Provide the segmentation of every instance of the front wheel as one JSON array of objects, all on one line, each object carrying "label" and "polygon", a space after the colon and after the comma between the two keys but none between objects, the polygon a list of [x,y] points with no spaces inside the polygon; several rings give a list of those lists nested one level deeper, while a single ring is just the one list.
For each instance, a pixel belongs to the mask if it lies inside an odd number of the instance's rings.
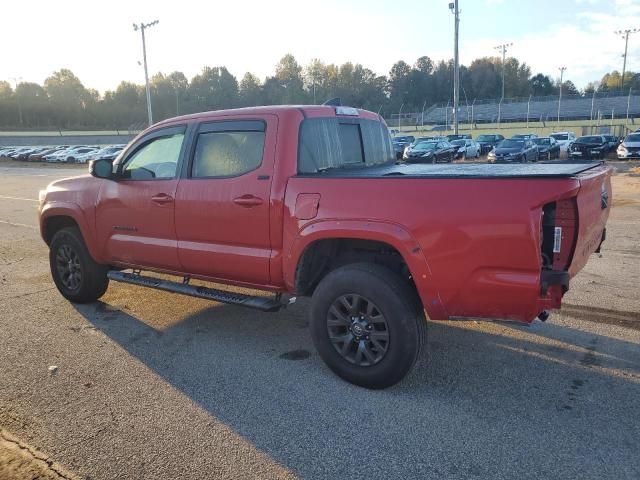
[{"label": "front wheel", "polygon": [[389,387],[403,379],[413,366],[426,340],[426,322],[420,302],[410,284],[392,271],[375,264],[361,263],[343,266],[328,274],[317,287],[313,295],[310,315],[311,333],[314,344],[322,359],[333,372],[348,382],[367,388],[378,389]]},{"label": "front wheel", "polygon": [[99,264],[94,261],[86,247],[79,229],[74,227],[60,229],[54,235],[50,244],[49,260],[52,277],[57,288],[64,297],[73,303],[89,303],[97,300],[106,292],[109,281],[107,277],[107,267]]}]

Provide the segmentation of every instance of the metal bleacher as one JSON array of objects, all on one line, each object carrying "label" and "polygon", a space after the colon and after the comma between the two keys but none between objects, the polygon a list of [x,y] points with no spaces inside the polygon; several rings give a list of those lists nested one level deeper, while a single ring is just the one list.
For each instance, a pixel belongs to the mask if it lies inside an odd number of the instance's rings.
[{"label": "metal bleacher", "polygon": [[[459,121],[467,123],[486,123],[507,122],[540,121],[554,120],[558,118],[558,96],[551,97],[535,97],[530,99],[507,99],[502,102],[494,100],[477,101],[473,103],[462,103],[459,108]],[[598,94],[583,96],[575,95],[562,97],[560,113],[560,120],[585,120],[601,118],[619,118],[640,116],[640,94],[617,95],[613,94]],[[452,115],[451,105],[436,105],[425,111],[422,123],[440,125],[450,123]],[[415,118],[422,119],[422,114],[416,114]]]}]

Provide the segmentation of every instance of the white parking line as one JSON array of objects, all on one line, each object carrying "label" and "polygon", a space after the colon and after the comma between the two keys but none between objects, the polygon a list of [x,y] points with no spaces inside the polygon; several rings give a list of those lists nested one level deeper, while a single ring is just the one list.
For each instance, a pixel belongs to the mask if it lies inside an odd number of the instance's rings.
[{"label": "white parking line", "polygon": [[20,200],[25,201],[38,202],[38,200],[36,199],[26,198],[20,197],[4,196],[0,195],[0,199]]},{"label": "white parking line", "polygon": [[19,223],[16,223],[3,220],[0,220],[0,224],[5,224],[13,226],[28,228],[37,230],[40,228],[36,226]]}]

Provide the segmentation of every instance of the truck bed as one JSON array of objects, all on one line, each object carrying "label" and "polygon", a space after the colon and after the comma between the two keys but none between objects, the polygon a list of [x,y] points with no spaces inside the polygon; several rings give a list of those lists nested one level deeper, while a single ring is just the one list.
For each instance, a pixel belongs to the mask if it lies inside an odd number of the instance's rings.
[{"label": "truck bed", "polygon": [[488,178],[492,179],[501,178],[566,178],[575,176],[583,172],[601,166],[603,162],[563,163],[501,164],[395,164],[378,167],[328,170],[317,174],[298,176],[319,176],[335,178],[374,178],[387,177],[418,178]]}]

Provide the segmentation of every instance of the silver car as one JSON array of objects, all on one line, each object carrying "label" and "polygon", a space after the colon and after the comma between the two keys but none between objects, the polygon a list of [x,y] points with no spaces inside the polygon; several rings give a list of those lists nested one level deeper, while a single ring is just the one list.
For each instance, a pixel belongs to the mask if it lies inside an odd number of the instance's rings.
[{"label": "silver car", "polygon": [[627,135],[621,144],[617,148],[617,158],[621,159],[640,158],[640,133],[632,133]]}]

